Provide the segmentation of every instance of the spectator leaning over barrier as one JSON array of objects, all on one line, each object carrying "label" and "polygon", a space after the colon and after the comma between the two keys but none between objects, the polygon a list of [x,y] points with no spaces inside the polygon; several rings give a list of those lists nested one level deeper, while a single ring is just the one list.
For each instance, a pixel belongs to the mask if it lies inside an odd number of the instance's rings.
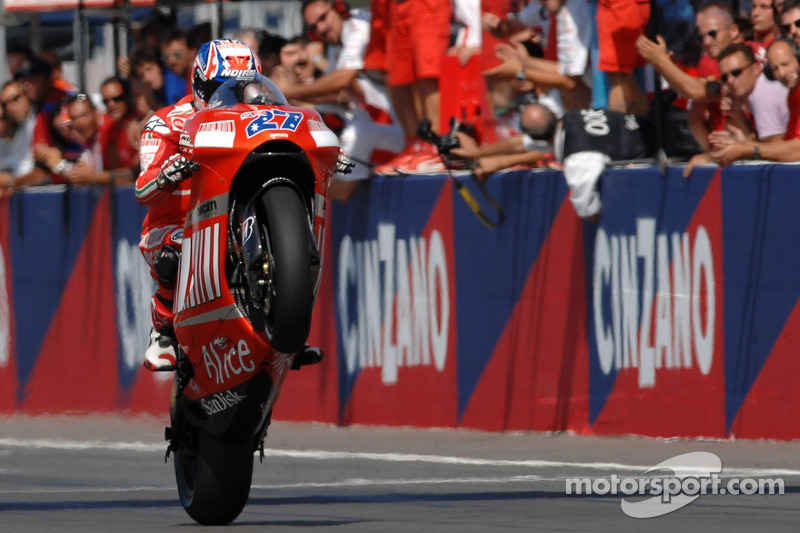
[{"label": "spectator leaning over barrier", "polygon": [[[0,90],[0,103],[6,128],[0,141],[0,185],[8,191],[13,188],[19,188],[23,186],[43,182],[46,178],[46,172],[34,166],[34,159],[32,149],[33,132],[35,123],[35,114],[31,103],[19,82],[11,80],[5,83]],[[0,198],[4,191],[0,189]]]},{"label": "spectator leaning over barrier", "polygon": [[53,173],[62,177],[66,182],[77,185],[90,184],[108,184],[111,180],[108,172],[103,173],[102,150],[98,139],[99,125],[99,116],[93,103],[87,95],[80,93],[69,98],[65,103],[65,108],[70,121],[69,127],[72,137],[80,146],[80,156],[75,160],[68,158],[58,148],[39,149],[38,153],[43,162],[50,168]]},{"label": "spectator leaning over barrier", "polygon": [[317,109],[324,115],[329,114],[337,117],[341,124],[338,133],[342,149],[357,163],[351,174],[336,173],[329,193],[332,198],[346,200],[357,187],[359,181],[370,177],[372,165],[380,162],[379,156],[390,157],[403,149],[403,131],[395,115],[385,87],[382,83],[364,71],[364,54],[370,39],[370,15],[360,10],[350,10],[344,6],[337,7],[331,0],[307,0],[303,5],[303,17],[310,33],[327,44],[329,60],[328,72],[312,82],[300,85],[287,83],[286,79],[274,78],[288,99],[314,102],[325,105]]},{"label": "spectator leaning over barrier", "polygon": [[797,46],[793,41],[782,37],[775,40],[768,50],[765,71],[766,77],[776,79],[789,90],[788,100],[789,118],[787,128],[783,140],[765,143],[749,139],[738,131],[713,133],[711,137],[712,147],[711,155],[721,164],[726,165],[736,160],[749,159],[759,159],[783,162],[800,161],[800,53]]},{"label": "spectator leaning over barrier", "polygon": [[[635,42],[639,52],[669,84],[678,94],[692,100],[689,118],[690,127],[697,141],[704,149],[708,148],[708,132],[724,128],[724,120],[718,105],[719,93],[706,82],[719,80],[719,73],[716,59],[721,51],[730,44],[743,41],[727,5],[707,4],[696,14],[696,25],[705,54],[701,59],[697,69],[698,77],[688,74],[672,61],[663,38],[658,35],[655,43],[643,35]],[[710,115],[709,124],[706,123],[706,112]]]},{"label": "spectator leaning over barrier", "polygon": [[451,150],[452,155],[476,161],[474,172],[479,179],[486,179],[493,173],[519,165],[533,166],[552,159],[552,144],[558,119],[551,106],[546,105],[533,98],[522,103],[517,109],[521,134],[510,136],[495,143],[479,147],[473,138],[463,133],[456,133],[460,147]]},{"label": "spectator leaning over barrier", "polygon": [[[83,149],[77,140],[72,127],[72,122],[67,112],[66,103],[62,102],[56,105],[52,113],[38,113],[34,127],[33,144],[33,150],[37,165],[48,173],[47,177],[51,183],[58,184],[66,183],[66,179],[60,172],[67,172],[72,165],[77,162],[83,153]],[[57,168],[55,173],[54,168],[63,160],[67,162]]]},{"label": "spectator leaning over barrier", "polygon": [[[552,149],[557,160],[563,164],[563,174],[570,191],[569,198],[579,217],[595,221],[601,210],[601,199],[597,184],[608,163],[612,161],[627,161],[640,159],[653,154],[655,148],[652,139],[652,126],[646,118],[611,110],[569,110],[559,120],[551,110],[540,102],[533,101],[526,104],[521,112],[525,135],[507,139],[489,147],[479,148],[472,146],[463,150],[455,149],[454,154],[464,157],[480,157],[492,151],[520,154],[527,150],[531,161],[543,160]],[[518,163],[519,159],[504,158],[506,163]],[[479,160],[480,166],[485,164]]]},{"label": "spectator leaning over barrier", "polygon": [[770,142],[782,139],[786,131],[789,115],[787,104],[787,88],[778,82],[768,80],[762,71],[762,66],[756,59],[751,47],[743,42],[727,46],[718,56],[722,93],[721,108],[727,120],[728,127],[734,127],[741,131],[747,138],[764,142]]},{"label": "spectator leaning over barrier", "polygon": [[[731,44],[742,42],[742,36],[732,16],[728,4],[707,3],[700,8],[696,16],[696,25],[705,54],[697,66],[698,76],[692,76],[671,60],[666,44],[661,36],[657,36],[655,43],[643,35],[637,40],[636,45],[640,55],[650,62],[676,92],[682,96],[691,100],[689,123],[694,137],[705,151],[692,157],[684,172],[684,177],[688,176],[694,166],[711,162],[712,158],[708,152],[709,146],[709,131],[718,131],[724,129],[726,121],[719,104],[720,94],[720,85],[716,82],[719,78],[719,67],[716,59],[724,48]],[[763,47],[757,43],[748,42],[757,59],[764,56]]]},{"label": "spectator leaning over barrier", "polygon": [[798,45],[800,45],[800,0],[786,0],[782,7],[780,18],[780,30],[782,35],[792,40]]},{"label": "spectator leaning over barrier", "polygon": [[[541,3],[550,15],[550,20],[544,58],[530,57],[523,44],[506,44],[498,46],[497,53],[504,63],[485,72],[486,76],[508,78],[518,77],[533,81],[538,86],[558,88],[563,108],[567,110],[588,108],[591,104],[591,81],[590,44],[594,29],[589,4],[584,0],[545,0]],[[527,11],[536,6],[538,2],[532,2],[519,15],[519,20],[527,20]]]}]

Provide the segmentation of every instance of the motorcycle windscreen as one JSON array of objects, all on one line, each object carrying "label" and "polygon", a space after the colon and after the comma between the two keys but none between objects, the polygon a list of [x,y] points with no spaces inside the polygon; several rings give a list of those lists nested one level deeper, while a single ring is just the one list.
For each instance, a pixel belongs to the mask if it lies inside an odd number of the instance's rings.
[{"label": "motorcycle windscreen", "polygon": [[238,104],[261,105],[287,105],[287,100],[278,87],[266,77],[257,73],[253,75],[241,76],[229,79],[216,90],[209,100],[208,108],[226,107]]}]

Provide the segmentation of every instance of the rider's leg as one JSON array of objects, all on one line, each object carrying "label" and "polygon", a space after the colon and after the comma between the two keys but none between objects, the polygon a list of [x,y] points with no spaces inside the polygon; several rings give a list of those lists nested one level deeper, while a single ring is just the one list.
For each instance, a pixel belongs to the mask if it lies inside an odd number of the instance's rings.
[{"label": "rider's leg", "polygon": [[175,370],[177,354],[177,343],[173,328],[173,301],[179,263],[182,232],[167,227],[167,231],[162,229],[149,232],[143,237],[140,247],[150,267],[152,276],[158,283],[158,287],[151,301],[151,315],[153,327],[150,334],[150,344],[145,352],[143,366],[152,371]]},{"label": "rider's leg", "polygon": [[150,344],[145,352],[143,365],[150,371],[162,371],[175,370],[177,355],[177,343],[173,328],[172,301],[174,288],[164,287],[159,282],[159,287],[151,300],[151,312],[153,327],[150,334]]}]

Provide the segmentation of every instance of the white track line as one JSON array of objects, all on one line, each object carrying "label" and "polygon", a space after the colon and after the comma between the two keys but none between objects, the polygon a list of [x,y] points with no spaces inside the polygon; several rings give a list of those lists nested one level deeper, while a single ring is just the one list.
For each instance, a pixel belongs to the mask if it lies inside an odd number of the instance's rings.
[{"label": "white track line", "polygon": [[[510,460],[415,454],[356,452],[316,450],[284,450],[267,448],[264,453],[268,457],[274,457],[313,460],[361,460],[406,463],[411,462],[448,465],[469,466],[507,467],[541,469],[548,468],[571,469],[587,469],[610,472],[629,472],[644,473],[650,469],[653,465],[635,465],[606,462],[583,462],[532,460]],[[0,438],[0,447],[44,449],[77,450],[101,450],[147,452],[165,452],[167,445],[141,442],[86,441],[55,439],[26,439]],[[800,476],[800,470],[773,468],[741,468],[725,467],[722,474],[727,477],[734,476],[764,477],[773,476]]]},{"label": "white track line", "polygon": [[[363,487],[458,484],[497,484],[526,483],[546,481],[560,481],[560,478],[549,478],[533,475],[522,475],[518,476],[494,477],[436,478],[378,479],[353,478],[335,482],[306,482],[283,484],[254,484],[250,487],[255,490],[278,490],[332,488]],[[133,487],[81,487],[33,489],[20,489],[0,490],[0,495],[52,494],[99,493],[172,492],[177,490],[175,486],[135,486]]]},{"label": "white track line", "polygon": [[312,482],[285,484],[265,485],[254,484],[251,488],[264,490],[279,489],[316,488],[332,488],[378,486],[427,485],[450,484],[495,484],[518,483],[548,481],[562,481],[562,478],[551,478],[533,475],[521,475],[517,476],[495,477],[434,478],[385,479],[372,479],[354,478],[336,482]]},{"label": "white track line", "polygon": [[0,490],[0,494],[6,495],[19,494],[50,494],[97,493],[115,493],[138,492],[171,491],[178,490],[173,486],[136,486],[134,487],[86,487],[76,488],[72,487],[39,489],[20,489]]}]

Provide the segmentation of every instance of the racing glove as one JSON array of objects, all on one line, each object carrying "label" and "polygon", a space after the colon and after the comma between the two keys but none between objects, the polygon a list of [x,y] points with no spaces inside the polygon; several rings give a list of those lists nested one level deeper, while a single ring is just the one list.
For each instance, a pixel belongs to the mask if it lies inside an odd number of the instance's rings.
[{"label": "racing glove", "polygon": [[158,189],[169,192],[175,190],[182,181],[190,177],[196,171],[200,168],[200,165],[187,159],[179,154],[174,154],[165,161],[158,173],[156,179],[156,184]]},{"label": "racing glove", "polygon": [[343,174],[347,174],[351,173],[355,165],[351,160],[348,155],[340,151],[336,165],[336,171]]}]

